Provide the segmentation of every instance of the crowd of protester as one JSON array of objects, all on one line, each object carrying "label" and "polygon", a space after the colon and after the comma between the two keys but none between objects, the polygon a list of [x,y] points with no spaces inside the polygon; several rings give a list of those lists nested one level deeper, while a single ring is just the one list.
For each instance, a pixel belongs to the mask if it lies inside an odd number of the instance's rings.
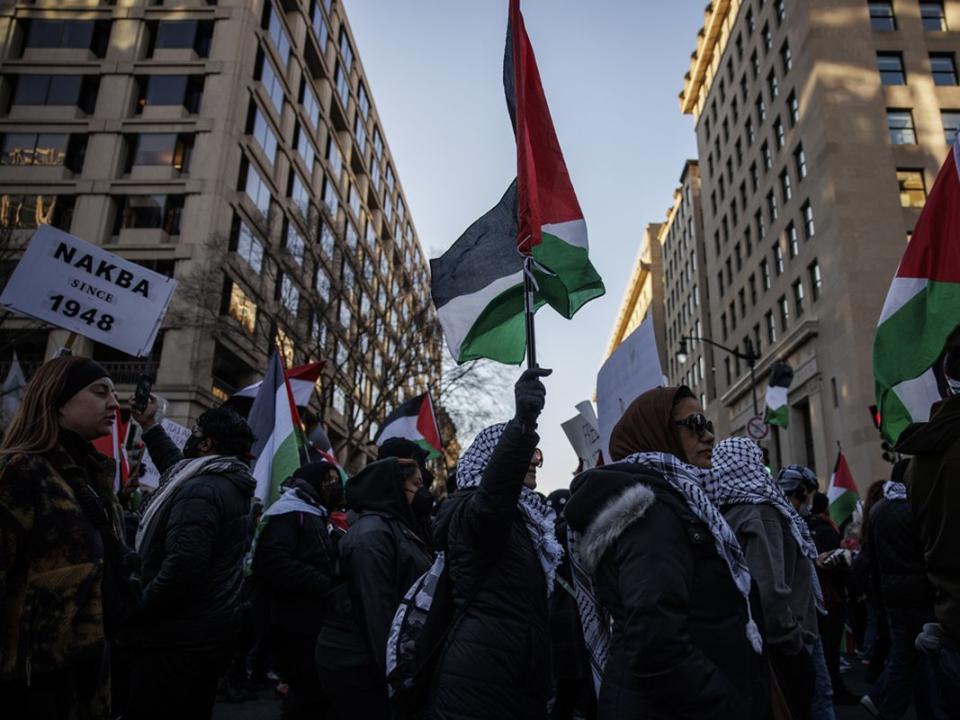
[{"label": "crowd of protester", "polygon": [[[384,441],[376,459],[347,480],[329,459],[312,459],[287,478],[278,499],[265,508],[255,499],[250,454],[255,438],[244,417],[228,404],[203,413],[181,451],[156,420],[156,401],[129,410],[162,477],[152,494],[131,483],[116,493],[112,461],[96,452],[90,441],[110,433],[119,404],[109,374],[93,360],[68,356],[49,361],[34,373],[0,447],[0,716],[19,719],[210,719],[216,700],[244,703],[269,686],[281,694],[284,719],[444,719],[832,719],[837,705],[857,703],[877,718],[896,719],[913,707],[918,718],[960,718],[960,526],[951,516],[960,506],[960,396],[948,392],[929,420],[906,429],[897,448],[907,456],[869,490],[854,516],[839,527],[830,518],[822,483],[810,469],[795,464],[771,471],[759,446],[742,437],[718,440],[695,395],[686,387],[657,387],[634,400],[612,431],[607,465],[576,473],[570,487],[545,497],[535,489],[542,461],[536,425],[546,400],[545,369],[526,370],[515,385],[515,416],[480,432],[447,480],[448,498],[436,500],[426,450],[406,439]],[[861,697],[850,692],[843,677],[850,662],[864,662],[871,688]],[[960,350],[943,362],[947,378],[960,378]]]}]

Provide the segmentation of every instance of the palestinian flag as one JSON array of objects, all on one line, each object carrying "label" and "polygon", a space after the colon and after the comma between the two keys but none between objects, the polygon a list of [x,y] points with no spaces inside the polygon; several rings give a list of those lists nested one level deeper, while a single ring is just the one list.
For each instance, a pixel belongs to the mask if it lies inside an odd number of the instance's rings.
[{"label": "palestinian flag", "polygon": [[788,393],[793,377],[793,371],[789,364],[782,361],[777,361],[771,366],[770,378],[766,393],[764,422],[770,425],[776,425],[784,428],[788,427],[789,414]]},{"label": "palestinian flag", "polygon": [[[290,368],[286,372],[294,399],[295,403],[298,407],[308,407],[323,369],[323,362],[315,362]],[[244,415],[249,412],[250,406],[259,391],[262,381],[260,381],[245,387],[233,394],[227,402],[239,412]]]},{"label": "palestinian flag", "polygon": [[115,418],[111,434],[95,439],[92,443],[97,451],[115,461],[115,471],[113,485],[114,492],[118,492],[129,480],[129,466],[126,449],[126,443],[129,426],[129,422],[123,422],[120,411],[116,409]]},{"label": "palestinian flag", "polygon": [[418,444],[430,453],[431,458],[442,454],[442,443],[431,397],[428,392],[405,402],[395,409],[383,422],[375,438],[375,442],[378,446],[390,438],[400,438],[409,440]]},{"label": "palestinian flag", "polygon": [[839,451],[834,470],[831,476],[827,491],[827,495],[829,502],[828,510],[831,518],[838,526],[843,524],[853,513],[859,500],[857,488],[844,455]]},{"label": "palestinian flag", "polygon": [[895,442],[903,429],[912,421],[928,421],[931,404],[941,399],[937,379],[937,363],[949,335],[960,323],[960,145],[955,143],[933,186],[888,292],[878,324],[873,355],[877,402],[882,420],[881,431],[891,442]]},{"label": "palestinian flag", "polygon": [[248,421],[256,438],[252,451],[256,459],[253,474],[256,481],[255,495],[268,507],[279,495],[279,486],[301,465],[300,448],[303,441],[300,421],[290,382],[286,380],[281,356],[275,347],[271,354],[265,376],[248,415]]},{"label": "palestinian flag", "polygon": [[603,283],[589,259],[586,226],[552,122],[534,56],[519,9],[519,0],[511,0],[504,63],[504,87],[517,145],[517,177],[496,206],[473,224],[442,257],[431,261],[431,291],[451,353],[459,363],[484,357],[508,364],[522,363],[526,345],[523,288],[523,256],[532,256],[536,310],[546,303],[569,319],[587,302],[605,293]]}]

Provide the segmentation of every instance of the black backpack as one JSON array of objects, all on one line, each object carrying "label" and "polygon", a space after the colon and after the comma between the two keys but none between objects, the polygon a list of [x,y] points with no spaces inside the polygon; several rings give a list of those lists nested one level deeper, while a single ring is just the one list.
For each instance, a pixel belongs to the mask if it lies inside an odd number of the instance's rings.
[{"label": "black backpack", "polygon": [[405,594],[392,621],[387,645],[386,668],[388,695],[391,704],[400,714],[414,714],[425,708],[433,675],[447,637],[455,630],[483,583],[479,583],[457,614],[453,597],[453,583],[446,565],[444,553],[440,552],[431,568],[417,579]]}]

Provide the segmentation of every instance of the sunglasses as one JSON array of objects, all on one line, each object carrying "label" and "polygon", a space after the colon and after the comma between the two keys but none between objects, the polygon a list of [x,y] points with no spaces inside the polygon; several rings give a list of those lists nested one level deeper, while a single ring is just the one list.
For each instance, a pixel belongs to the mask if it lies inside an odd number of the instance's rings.
[{"label": "sunglasses", "polygon": [[708,420],[702,413],[694,413],[680,420],[675,421],[676,425],[685,427],[695,433],[698,437],[702,437],[707,433],[714,434],[714,427],[712,421]]},{"label": "sunglasses", "polygon": [[542,451],[539,449],[535,449],[533,456],[531,460],[531,464],[538,468],[543,468],[544,459]]}]

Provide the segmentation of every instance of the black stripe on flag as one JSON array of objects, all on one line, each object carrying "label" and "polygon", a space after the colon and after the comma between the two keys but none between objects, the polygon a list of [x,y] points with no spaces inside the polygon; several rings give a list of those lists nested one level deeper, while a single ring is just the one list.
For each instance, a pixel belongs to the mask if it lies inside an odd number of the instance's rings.
[{"label": "black stripe on flag", "polygon": [[471,294],[486,287],[496,280],[522,271],[522,259],[517,249],[516,240],[518,230],[517,217],[517,184],[515,179],[497,205],[472,224],[456,242],[440,257],[430,261],[431,271],[431,293],[435,305],[438,309],[456,297]]}]

